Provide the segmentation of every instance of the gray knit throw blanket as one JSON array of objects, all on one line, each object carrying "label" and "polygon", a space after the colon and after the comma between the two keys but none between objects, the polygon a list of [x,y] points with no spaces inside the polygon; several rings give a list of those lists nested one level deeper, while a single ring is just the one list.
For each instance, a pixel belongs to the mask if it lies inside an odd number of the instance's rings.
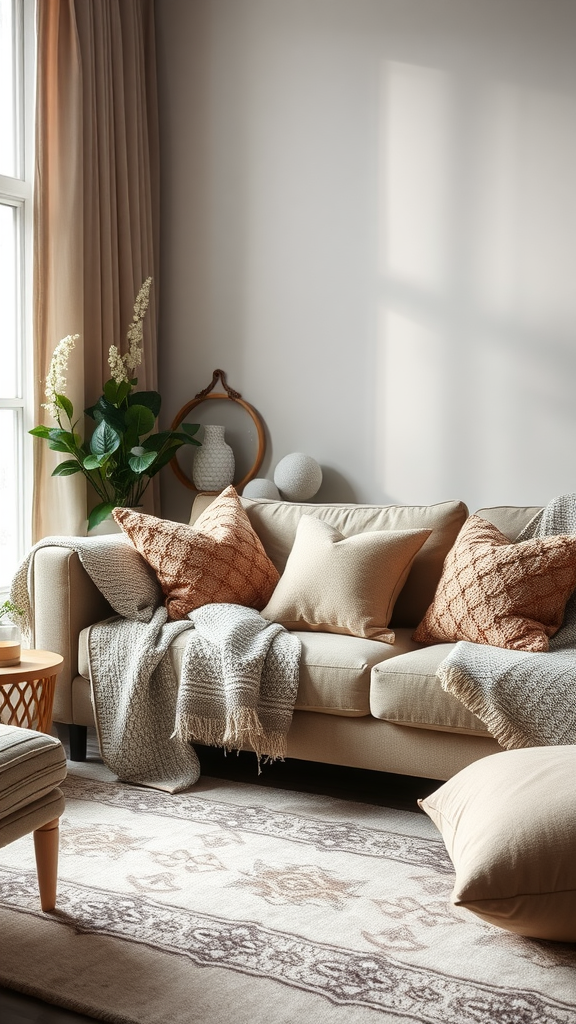
[{"label": "gray knit throw blanket", "polygon": [[[29,585],[31,564],[38,547],[60,546],[75,550],[89,575],[118,616],[90,627],[88,645],[94,712],[103,762],[122,780],[178,793],[197,782],[201,767],[190,740],[237,749],[244,747],[255,749],[258,759],[284,757],[298,684],[301,641],[278,624],[266,622],[255,610],[236,605],[212,604],[193,612],[190,618],[169,623],[157,579],[148,565],[123,534],[92,538],[49,537],[36,544],[14,578],[10,598],[25,611],[25,629],[29,643],[33,643],[33,596]],[[184,630],[189,634],[183,655],[179,682],[169,645]]]},{"label": "gray knit throw blanket", "polygon": [[[576,744],[576,702],[575,698],[576,660],[576,591],[567,603],[563,625],[551,639],[547,653],[521,652],[461,641],[440,665],[437,672],[444,690],[454,695],[481,720],[502,746],[508,749],[519,747]],[[518,537],[517,541],[554,534],[572,534],[576,532],[576,493],[556,498],[535,516]]]}]

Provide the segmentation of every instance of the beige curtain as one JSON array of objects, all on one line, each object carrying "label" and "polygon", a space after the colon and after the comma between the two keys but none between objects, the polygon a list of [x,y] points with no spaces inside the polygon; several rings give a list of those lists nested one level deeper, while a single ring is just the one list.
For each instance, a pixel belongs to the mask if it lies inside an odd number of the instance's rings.
[{"label": "beige curtain", "polygon": [[[153,0],[43,0],[38,5],[37,38],[38,57],[37,82],[34,268],[35,422],[53,425],[41,404],[44,400],[44,383],[54,348],[62,337],[77,333],[81,336],[68,362],[67,391],[84,430],[83,409],[96,401],[109,374],[108,351],[111,343],[126,351],[126,333],[132,317],[134,299],[143,280],[150,275],[154,280],[144,332],[143,361],[137,372],[140,390],[157,389],[156,331],[157,325],[159,208],[158,123]],[[97,502],[80,476],[51,478],[57,458],[44,441],[35,438],[33,541],[50,534],[84,534],[88,508]],[[155,511],[156,494],[151,484],[147,492],[147,511]]]}]

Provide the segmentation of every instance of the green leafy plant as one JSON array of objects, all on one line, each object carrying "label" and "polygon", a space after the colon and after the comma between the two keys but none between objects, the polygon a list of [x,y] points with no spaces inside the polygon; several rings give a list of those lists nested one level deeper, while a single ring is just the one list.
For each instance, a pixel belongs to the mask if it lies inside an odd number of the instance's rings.
[{"label": "green leafy plant", "polygon": [[17,617],[21,617],[24,615],[24,611],[18,607],[11,601],[7,598],[0,606],[0,621],[5,617],[17,622]]},{"label": "green leafy plant", "polygon": [[108,362],[113,376],[103,385],[103,393],[94,406],[83,411],[96,423],[89,441],[84,441],[78,432],[78,420],[74,420],[73,404],[66,395],[66,373],[69,355],[79,335],[68,336],[61,341],[54,352],[46,382],[45,393],[48,401],[44,406],[57,422],[57,428],[40,425],[29,431],[32,435],[46,440],[50,449],[70,455],[54,469],[52,476],[70,476],[82,472],[100,500],[88,516],[88,530],[92,529],[110,514],[113,507],[138,507],[151,478],[172,459],[176,451],[183,445],[200,445],[194,436],[200,425],[184,423],[178,431],[168,430],[153,432],[161,408],[161,395],[155,391],[135,391],[138,381],[133,372],[142,359],[142,323],[147,309],[152,279],[148,278],[142,285],[135,302],[133,320],[128,332],[129,351],[121,356],[116,346],[110,346]]}]

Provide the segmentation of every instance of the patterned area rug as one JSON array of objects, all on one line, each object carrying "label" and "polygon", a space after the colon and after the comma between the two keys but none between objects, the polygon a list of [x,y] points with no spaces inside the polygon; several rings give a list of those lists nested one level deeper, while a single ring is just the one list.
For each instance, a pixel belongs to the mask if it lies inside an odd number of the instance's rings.
[{"label": "patterned area rug", "polygon": [[429,819],[419,814],[205,778],[191,792],[174,796],[115,783],[102,765],[74,765],[65,785],[67,804],[62,826],[58,912],[49,916],[39,911],[32,847],[29,837],[0,850],[0,984],[101,1019],[122,1024],[290,1024],[301,1019],[320,1024],[496,1024],[573,1024],[576,1019],[576,947],[520,938],[496,929],[449,905],[453,871],[441,839]]}]

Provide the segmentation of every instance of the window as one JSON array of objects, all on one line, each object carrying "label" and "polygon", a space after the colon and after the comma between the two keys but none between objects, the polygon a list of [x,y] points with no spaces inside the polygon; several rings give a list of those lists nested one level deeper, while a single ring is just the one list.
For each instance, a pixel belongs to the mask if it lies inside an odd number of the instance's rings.
[{"label": "window", "polygon": [[31,276],[34,66],[34,0],[0,0],[0,592],[5,591],[17,566],[30,542],[30,513],[31,441],[26,431],[31,424]]}]

